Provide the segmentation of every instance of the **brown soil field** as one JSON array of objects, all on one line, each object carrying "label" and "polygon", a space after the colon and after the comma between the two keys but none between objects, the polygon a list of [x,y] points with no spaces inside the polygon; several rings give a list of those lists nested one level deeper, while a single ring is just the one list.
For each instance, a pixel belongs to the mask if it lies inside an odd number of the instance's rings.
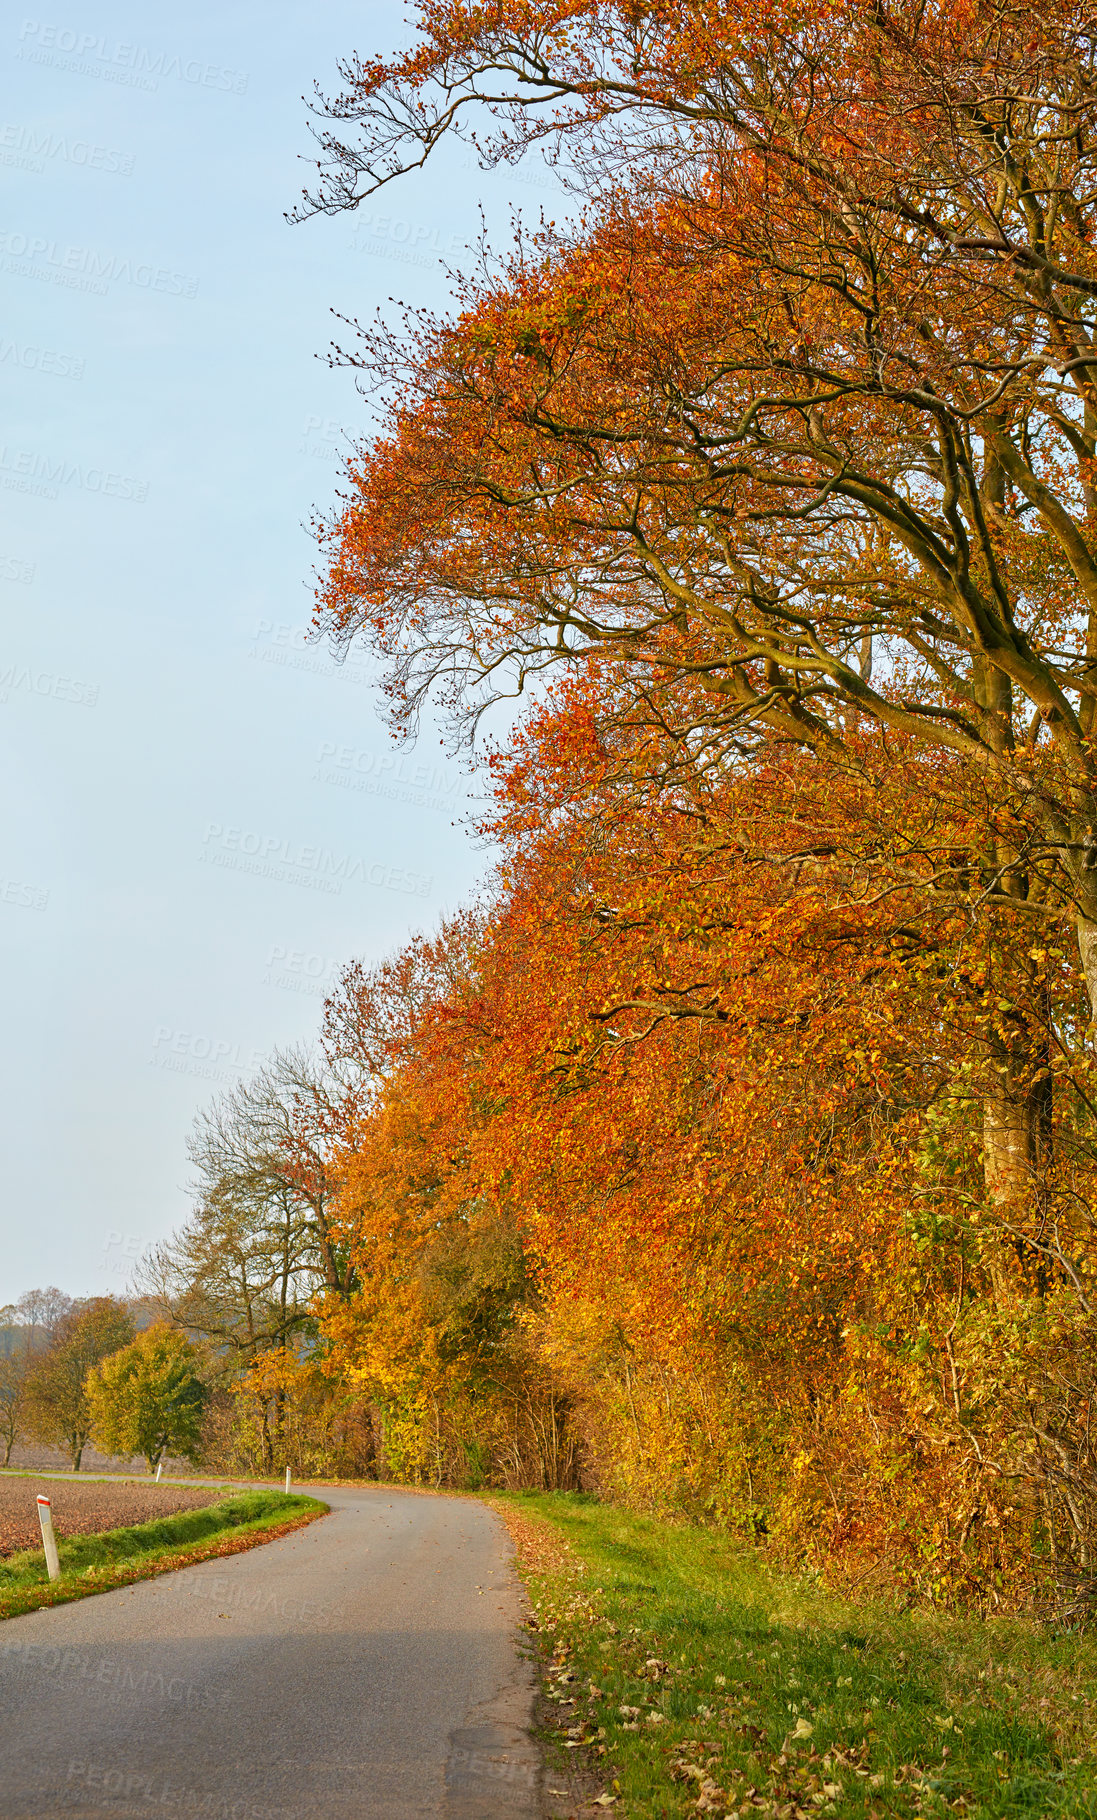
[{"label": "brown soil field", "polygon": [[[67,1475],[71,1470],[71,1460],[67,1449],[26,1441],[16,1441],[8,1465],[14,1470]],[[102,1455],[90,1442],[84,1447],[81,1470],[89,1475],[106,1472],[116,1472],[129,1477],[141,1477],[145,1469],[142,1461],[132,1456]],[[165,1455],[163,1477],[195,1477],[194,1465],[182,1458]]]},{"label": "brown soil field", "polygon": [[36,1499],[40,1493],[51,1498],[55,1532],[59,1539],[137,1524],[182,1510],[204,1506],[231,1494],[231,1488],[85,1481],[25,1477],[1,1477],[0,1482],[0,1556],[42,1545]]}]

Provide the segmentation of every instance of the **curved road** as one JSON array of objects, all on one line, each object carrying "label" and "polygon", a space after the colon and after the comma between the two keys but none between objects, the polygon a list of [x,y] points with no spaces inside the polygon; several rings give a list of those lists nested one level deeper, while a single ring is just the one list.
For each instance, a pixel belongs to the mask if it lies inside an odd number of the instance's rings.
[{"label": "curved road", "polygon": [[358,1488],[320,1489],[332,1512],[297,1532],[245,1553],[0,1624],[0,1813],[94,1820],[123,1815],[149,1820],[476,1820],[539,1814],[540,1766],[528,1732],[534,1681],[516,1646],[521,1607],[506,1531],[493,1514],[473,1501]]}]

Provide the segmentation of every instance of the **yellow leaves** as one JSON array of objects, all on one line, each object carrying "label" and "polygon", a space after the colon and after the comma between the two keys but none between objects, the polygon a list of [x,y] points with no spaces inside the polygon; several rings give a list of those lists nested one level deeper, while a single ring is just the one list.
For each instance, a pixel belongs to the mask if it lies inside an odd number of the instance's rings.
[{"label": "yellow leaves", "polygon": [[671,1766],[672,1776],[677,1780],[686,1781],[691,1780],[702,1782],[706,1780],[706,1772],[698,1765],[682,1757],[674,1760]]},{"label": "yellow leaves", "polygon": [[[393,974],[393,1005],[422,977],[372,1109],[348,1139],[339,1223],[358,1264],[361,1288],[349,1306],[323,1314],[333,1368],[371,1385],[414,1472],[428,1472],[433,1433],[451,1471],[458,1447],[489,1437],[489,1471],[512,1475],[500,1434],[528,1394],[556,1397],[600,1486],[637,1502],[686,1504],[837,1576],[869,1574],[881,1560],[906,1586],[943,1599],[967,1595],[984,1558],[982,1516],[960,1550],[948,1514],[970,1509],[971,1446],[958,1441],[946,1332],[965,1409],[977,1353],[967,1324],[984,1291],[979,1169],[989,1009],[1005,1029],[1025,997],[968,920],[897,889],[877,907],[855,901],[842,862],[819,861],[807,885],[783,856],[839,823],[850,849],[875,839],[878,793],[840,778],[821,789],[791,756],[781,774],[729,775],[678,810],[649,785],[664,755],[613,725],[620,749],[608,754],[588,694],[573,717],[548,712],[522,750],[520,825],[509,822],[507,884],[469,941],[448,936],[428,968]],[[917,764],[887,785],[912,830],[948,845],[949,802]],[[1028,931],[1012,938],[1026,978],[1042,955]],[[625,1705],[619,1719],[646,1732],[663,1718]]]}]

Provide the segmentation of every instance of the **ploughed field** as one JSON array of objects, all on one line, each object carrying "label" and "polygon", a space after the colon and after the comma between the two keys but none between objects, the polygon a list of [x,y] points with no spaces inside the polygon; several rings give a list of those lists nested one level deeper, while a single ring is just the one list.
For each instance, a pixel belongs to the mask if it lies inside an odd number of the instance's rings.
[{"label": "ploughed field", "polygon": [[0,1477],[0,1557],[42,1545],[36,1499],[40,1493],[51,1498],[54,1526],[59,1539],[76,1534],[88,1534],[139,1524],[183,1510],[207,1505],[226,1495],[225,1488],[131,1483],[111,1483],[26,1477]]}]

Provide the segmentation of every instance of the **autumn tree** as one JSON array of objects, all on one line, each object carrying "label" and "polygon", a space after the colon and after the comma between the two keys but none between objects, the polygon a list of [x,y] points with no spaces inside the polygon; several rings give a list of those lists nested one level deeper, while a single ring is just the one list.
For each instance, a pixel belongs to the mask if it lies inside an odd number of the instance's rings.
[{"label": "autumn tree", "polygon": [[131,1342],[134,1336],[133,1320],[125,1304],[112,1296],[104,1296],[76,1302],[58,1322],[46,1349],[33,1363],[28,1374],[27,1387],[31,1432],[44,1441],[68,1448],[74,1472],[79,1470],[82,1455],[90,1436],[92,1421],[86,1386],[88,1373],[108,1356]]},{"label": "autumn tree", "polygon": [[196,1120],[189,1149],[195,1169],[195,1207],[183,1229],[144,1259],[138,1281],[165,1318],[209,1339],[228,1366],[247,1365],[270,1346],[286,1347],[310,1328],[310,1298],[322,1287],[339,1296],[349,1283],[347,1257],[332,1233],[330,1210],[335,1187],[331,1161],[333,1146],[346,1126],[348,1086],[301,1051],[279,1051],[253,1078],[224,1095]]},{"label": "autumn tree", "polygon": [[489,936],[481,914],[451,917],[433,937],[417,937],[398,955],[377,967],[349,966],[325,1008],[325,1047],[344,1066],[358,1068],[363,1081],[359,1115],[344,1137],[336,1220],[355,1266],[356,1288],[348,1299],[325,1298],[319,1312],[327,1370],[368,1395],[377,1413],[381,1462],[389,1472],[437,1484],[499,1482],[564,1486],[575,1482],[577,1442],[564,1399],[533,1348],[524,1322],[537,1306],[538,1294],[516,1207],[486,1194],[474,1161],[479,1142],[499,1111],[489,1079],[494,1035],[483,1011]]},{"label": "autumn tree", "polygon": [[28,1361],[26,1351],[21,1349],[0,1351],[0,1444],[4,1449],[2,1465],[6,1468],[10,1462],[12,1451],[23,1430],[26,1406],[26,1384]]},{"label": "autumn tree", "polygon": [[[331,1470],[369,1456],[368,1440],[357,1434],[358,1413],[328,1385],[327,1399],[313,1395],[315,1368],[296,1370],[316,1346],[315,1299],[320,1292],[339,1300],[354,1284],[353,1262],[332,1218],[339,1180],[335,1160],[362,1091],[361,1071],[297,1049],[278,1050],[254,1076],[220,1097],[196,1119],[189,1146],[194,1171],[192,1212],[179,1230],[143,1258],[136,1280],[159,1319],[187,1332],[201,1343],[211,1386],[208,1446],[226,1469],[270,1470],[285,1453],[289,1431],[298,1434],[302,1386],[317,1429],[317,1446],[308,1457],[319,1470],[321,1431],[330,1443]],[[295,1440],[290,1463],[299,1465],[305,1456]]]},{"label": "autumn tree", "polygon": [[331,1140],[344,1127],[346,1088],[333,1071],[325,1069],[301,1049],[278,1050],[263,1069],[225,1096],[197,1121],[190,1149],[201,1188],[231,1192],[272,1207],[279,1232],[296,1232],[288,1242],[300,1253],[300,1264],[336,1293],[346,1288],[345,1262],[330,1238],[328,1211],[334,1187],[330,1163]]},{"label": "autumn tree", "polygon": [[181,1333],[163,1324],[153,1325],[89,1370],[85,1390],[92,1438],[103,1453],[143,1454],[152,1473],[166,1453],[181,1453],[195,1460],[201,1437],[202,1416],[207,1396],[194,1346]]},{"label": "autumn tree", "polygon": [[72,1308],[72,1299],[53,1285],[46,1288],[26,1292],[13,1303],[0,1309],[0,1443],[4,1448],[3,1466],[8,1466],[14,1446],[25,1430],[28,1418],[28,1376],[36,1353],[47,1344],[59,1321]]},{"label": "autumn tree", "polygon": [[367,1476],[374,1464],[374,1441],[369,1405],[353,1384],[326,1370],[323,1351],[277,1347],[259,1353],[246,1370],[234,1378],[229,1391],[233,1415],[232,1458],[247,1470],[270,1475],[289,1465],[298,1476],[319,1477],[329,1474],[351,1477]]},{"label": "autumn tree", "polygon": [[[799,746],[838,772],[859,766],[866,735],[886,754],[895,740],[953,770],[970,805],[983,801],[963,844],[911,850],[893,824],[888,869],[955,890],[981,918],[1017,918],[1032,931],[1072,921],[1092,1003],[1097,1003],[1097,887],[1094,883],[1097,599],[1094,185],[1097,133],[1092,33],[1074,4],[830,9],[510,5],[427,10],[419,42],[396,60],[348,63],[343,92],[322,106],[320,180],[302,208],[341,212],[428,158],[446,132],[470,132],[486,164],[542,148],[588,207],[577,229],[547,229],[466,284],[459,317],[424,321],[408,341],[373,332],[347,357],[393,391],[389,426],[351,465],[352,496],[334,521],[322,619],[340,641],[365,634],[387,655],[405,712],[437,685],[473,712],[500,689],[593,655],[618,669],[654,722],[725,764],[758,741]],[[997,1084],[984,1103],[988,1191],[1006,1211],[1030,1207],[1048,1122],[1039,1061],[1047,1032],[1019,1021],[1000,1032]],[[1013,938],[1019,999],[1034,997],[1024,949]]]},{"label": "autumn tree", "polygon": [[[351,968],[327,1007],[327,1040],[366,1054],[375,1092],[347,1142],[338,1215],[356,1259],[360,1290],[320,1316],[332,1368],[368,1388],[385,1420],[384,1456],[406,1473],[461,1483],[463,1434],[485,1436],[488,1473],[536,1483],[537,1449],[507,1455],[503,1408],[564,1412],[565,1454],[604,1495],[716,1517],[830,1570],[885,1573],[920,1591],[984,1602],[1072,1581],[1094,1543],[1095,1483],[1086,1433],[1093,1331],[1088,1275],[1097,1262],[1090,1082],[1076,1055],[1085,997],[1058,934],[1035,957],[1023,922],[987,927],[953,892],[873,888],[880,821],[962,848],[977,814],[954,771],[894,742],[902,761],[833,775],[793,748],[726,769],[676,764],[674,788],[653,727],[607,703],[604,680],[541,704],[496,766],[499,805],[491,827],[505,854],[489,906],[375,969]],[[1018,1017],[1044,1020],[1056,1077],[1054,1166],[1044,1221],[1009,1234],[982,1194],[982,1100],[997,1065],[996,1026]],[[1034,1524],[1055,1539],[1058,1567],[1033,1558]],[[1004,999],[1003,978],[1021,977],[1032,970],[1033,1000]],[[518,1242],[519,1269],[507,1269],[507,1238]]]},{"label": "autumn tree", "polygon": [[24,1292],[16,1301],[0,1311],[0,1318],[16,1325],[32,1350],[45,1343],[51,1338],[61,1320],[73,1308],[73,1298],[53,1285]]}]

